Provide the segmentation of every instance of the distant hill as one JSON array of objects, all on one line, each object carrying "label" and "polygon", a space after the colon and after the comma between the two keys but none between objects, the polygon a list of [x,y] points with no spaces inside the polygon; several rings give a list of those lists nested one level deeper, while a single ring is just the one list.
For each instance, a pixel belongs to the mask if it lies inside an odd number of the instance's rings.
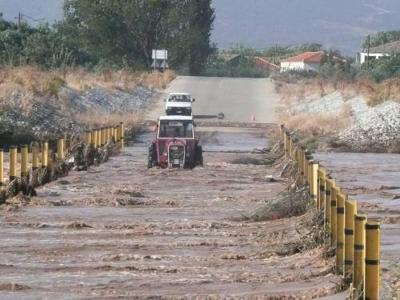
[{"label": "distant hill", "polygon": [[[213,38],[217,42],[219,47],[225,48],[237,42],[258,48],[274,45],[275,43],[288,45],[306,42],[319,42],[328,47],[338,48],[348,54],[353,54],[359,49],[366,35],[375,33],[379,31],[400,29],[400,0],[394,0],[261,0],[214,0],[217,16]],[[36,19],[43,18],[51,22],[62,17],[62,0],[0,0],[0,9],[8,20],[17,16],[20,11]]]}]

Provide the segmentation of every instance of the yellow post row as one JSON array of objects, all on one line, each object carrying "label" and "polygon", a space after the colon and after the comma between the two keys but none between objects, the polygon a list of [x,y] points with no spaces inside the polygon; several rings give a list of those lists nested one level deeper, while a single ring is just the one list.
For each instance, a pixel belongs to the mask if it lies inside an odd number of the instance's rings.
[{"label": "yellow post row", "polygon": [[11,146],[9,150],[9,161],[10,159],[9,166],[9,177],[10,181],[11,181],[17,178],[17,170],[16,172],[17,164],[17,147],[15,146]]},{"label": "yellow post row", "polygon": [[345,261],[344,259],[345,267],[345,274],[346,278],[352,279],[354,250],[354,228],[355,216],[357,213],[357,202],[353,200],[347,200],[345,203]]},{"label": "yellow post row", "polygon": [[39,152],[38,145],[35,143],[33,143],[32,148],[32,169],[34,170],[38,168],[39,166]]},{"label": "yellow post row", "polygon": [[26,177],[28,176],[29,172],[28,163],[29,165],[29,150],[28,145],[24,145],[21,149],[21,178]]},{"label": "yellow post row", "polygon": [[365,259],[366,229],[365,229],[367,217],[364,215],[356,215],[355,218],[354,244],[354,254],[353,277],[353,287],[355,291],[355,299],[364,299],[365,274]]},{"label": "yellow post row", "polygon": [[0,149],[0,185],[1,187],[4,183],[4,150],[2,149]]},{"label": "yellow post row", "polygon": [[48,148],[48,142],[43,142],[42,147],[42,160],[41,158],[42,166],[43,168],[47,168],[48,166],[48,159],[49,155]]},{"label": "yellow post row", "polygon": [[344,250],[345,236],[344,232],[345,224],[345,205],[346,197],[344,194],[340,193],[337,196],[337,241],[336,246],[337,244],[336,251],[336,266],[338,274],[344,275],[344,259],[345,255]]},{"label": "yellow post row", "polygon": [[380,294],[380,224],[376,222],[367,222],[366,227],[366,257],[365,261],[366,265],[365,293],[365,299],[370,300],[379,300]]},{"label": "yellow post row", "polygon": [[335,185],[334,185],[331,190],[331,222],[330,226],[331,232],[331,246],[336,246],[337,238],[337,198],[340,192],[340,188]]},{"label": "yellow post row", "polygon": [[58,139],[57,144],[57,159],[60,160],[64,160],[65,157],[64,152],[64,140],[65,139],[62,138]]}]

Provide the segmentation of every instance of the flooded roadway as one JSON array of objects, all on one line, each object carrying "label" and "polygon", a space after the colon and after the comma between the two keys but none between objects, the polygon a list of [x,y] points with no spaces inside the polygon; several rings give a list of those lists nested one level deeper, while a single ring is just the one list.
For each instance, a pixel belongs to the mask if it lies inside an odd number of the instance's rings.
[{"label": "flooded roadway", "polygon": [[358,211],[362,213],[367,213],[370,218],[379,220],[382,224],[382,280],[384,299],[400,299],[400,154],[395,154],[331,153],[320,153],[314,156],[330,171],[332,176],[347,193],[353,199],[358,200]]},{"label": "flooded roadway", "polygon": [[266,175],[279,176],[280,170],[262,165],[233,165],[232,160],[245,156],[257,159],[267,159],[269,154],[251,153],[254,148],[265,147],[269,144],[261,130],[240,130],[240,140],[233,144],[230,138],[236,134],[210,130],[203,134],[205,150],[205,167],[181,171],[177,170],[145,169],[147,146],[151,136],[145,134],[132,146],[105,164],[80,173],[75,172],[38,190],[38,196],[23,204],[14,199],[14,204],[2,208],[0,222],[0,299],[83,299],[148,298],[152,297],[169,298],[222,298],[309,299],[319,296],[335,294],[341,280],[331,273],[333,262],[324,258],[322,248],[288,256],[277,256],[273,249],[298,237],[297,226],[302,217],[265,222],[240,221],[242,216],[250,214],[286,187],[286,182],[268,182]]}]

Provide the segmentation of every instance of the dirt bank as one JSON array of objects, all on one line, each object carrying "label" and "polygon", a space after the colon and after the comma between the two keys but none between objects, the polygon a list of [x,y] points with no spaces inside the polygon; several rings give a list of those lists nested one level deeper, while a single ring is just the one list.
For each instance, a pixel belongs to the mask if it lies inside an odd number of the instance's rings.
[{"label": "dirt bank", "polygon": [[245,218],[264,206],[290,183],[279,177],[282,169],[270,165],[240,163],[245,155],[251,161],[273,159],[274,155],[252,150],[269,144],[259,129],[241,131],[241,139],[236,143],[224,143],[236,134],[234,130],[221,132],[215,129],[205,133],[204,147],[210,151],[205,153],[205,167],[187,171],[152,169],[146,170],[146,146],[153,135],[145,135],[124,153],[105,164],[91,169],[86,173],[73,173],[68,177],[48,185],[38,191],[39,195],[27,205],[20,208],[9,206],[1,211],[0,226],[1,250],[0,265],[0,297],[14,299],[39,297],[61,298],[142,298],[157,297],[165,299],[209,298],[222,299],[230,297],[276,299],[308,299],[334,294],[341,288],[341,279],[331,273],[333,262],[330,258],[325,258],[323,249],[318,247],[301,252],[285,253],[286,245],[301,237],[303,216],[255,222]]}]

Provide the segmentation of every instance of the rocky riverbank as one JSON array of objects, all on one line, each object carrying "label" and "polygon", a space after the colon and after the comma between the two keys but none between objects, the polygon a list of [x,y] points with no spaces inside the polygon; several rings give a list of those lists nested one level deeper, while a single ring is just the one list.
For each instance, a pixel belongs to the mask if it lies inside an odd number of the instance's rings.
[{"label": "rocky riverbank", "polygon": [[347,151],[364,152],[387,152],[400,153],[400,103],[396,99],[384,101],[374,106],[370,106],[367,98],[362,95],[357,95],[350,97],[339,91],[334,91],[324,96],[316,95],[309,95],[303,98],[299,98],[293,101],[287,101],[283,104],[280,112],[282,120],[290,127],[306,135],[313,135],[317,137],[324,137],[326,142],[328,142],[323,146]]}]

